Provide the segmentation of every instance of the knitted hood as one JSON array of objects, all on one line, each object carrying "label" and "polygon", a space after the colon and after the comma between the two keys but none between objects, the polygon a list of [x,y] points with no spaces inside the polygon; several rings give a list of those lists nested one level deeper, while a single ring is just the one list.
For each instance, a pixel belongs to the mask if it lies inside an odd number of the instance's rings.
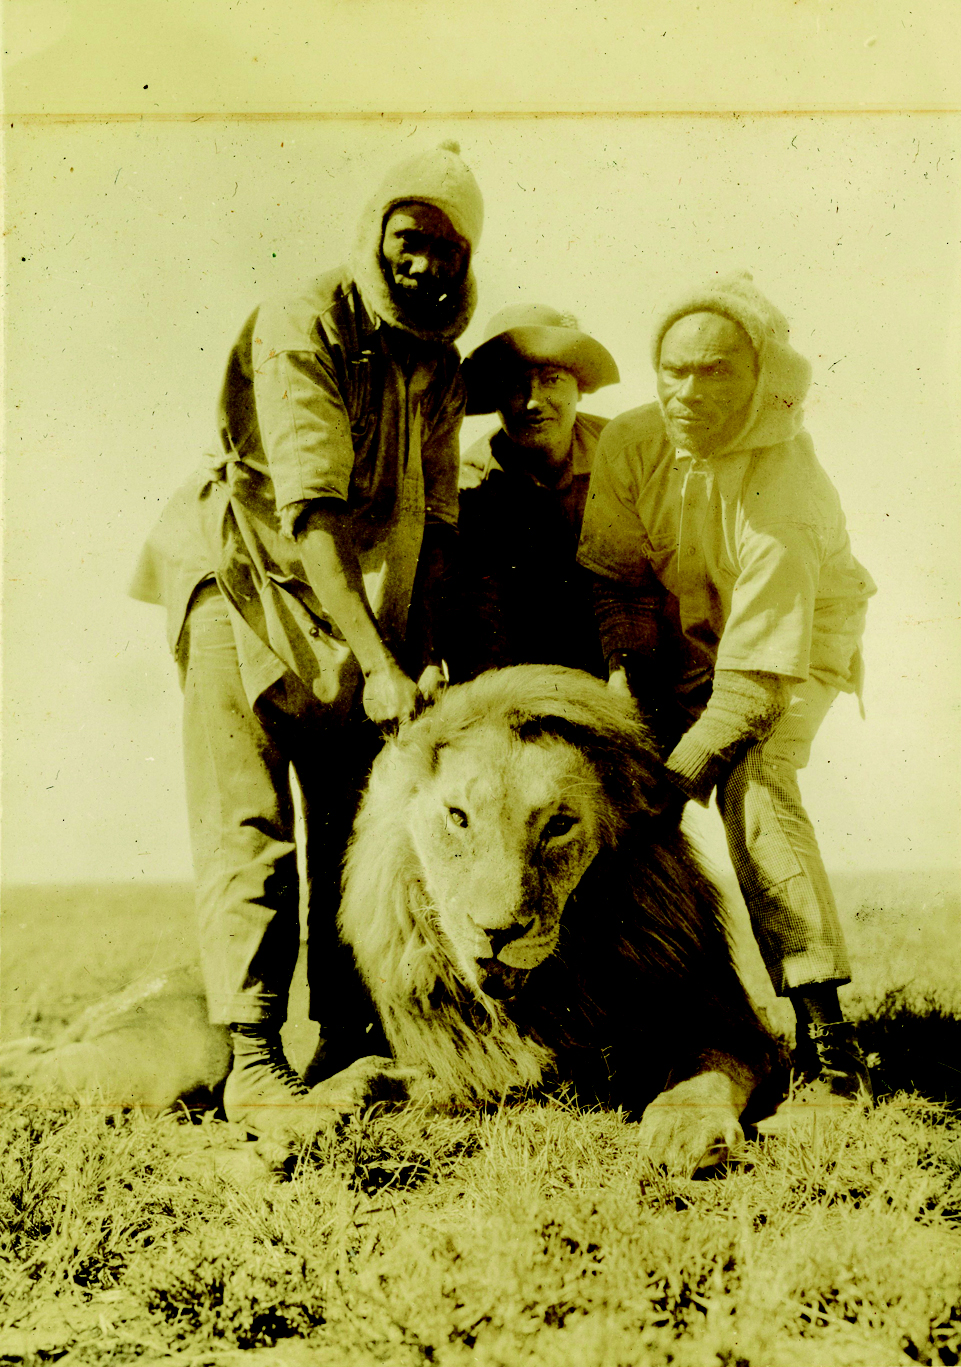
[{"label": "knitted hood", "polygon": [[758,379],[746,421],[740,432],[718,454],[775,445],[793,439],[803,426],[803,401],[810,385],[811,369],[809,362],[790,346],[788,319],[755,287],[750,272],[742,271],[715,280],[679,299],[659,317],[652,337],[652,358],[655,369],[659,366],[661,344],[668,329],[683,316],[700,312],[717,313],[738,323],[750,338],[758,359]]},{"label": "knitted hood", "polygon": [[394,165],[362,212],[350,261],[351,271],[369,309],[389,325],[429,342],[451,342],[465,331],[476,304],[476,285],[469,260],[458,294],[450,298],[450,310],[435,329],[426,332],[413,325],[391,295],[383,270],[381,253],[384,225],[396,204],[415,201],[431,205],[444,212],[459,235],[469,243],[472,257],[480,238],[483,220],[483,201],[474,176],[459,155],[458,143],[448,142]]}]

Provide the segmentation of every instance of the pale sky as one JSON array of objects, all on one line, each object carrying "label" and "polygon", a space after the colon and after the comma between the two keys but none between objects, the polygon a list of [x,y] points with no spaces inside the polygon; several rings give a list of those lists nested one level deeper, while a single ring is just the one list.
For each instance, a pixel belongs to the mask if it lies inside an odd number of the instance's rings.
[{"label": "pale sky", "polygon": [[[293,287],[345,259],[360,203],[392,160],[455,136],[486,197],[486,229],[475,261],[480,305],[461,350],[477,344],[488,316],[511,301],[541,301],[570,311],[616,355],[623,381],[582,405],[608,417],[654,397],[647,342],[652,313],[667,294],[723,269],[746,268],[792,321],[792,340],[815,367],[806,425],[845,506],[854,550],[878,583],[867,634],[866,722],[843,696],[824,725],[801,785],[832,870],[959,866],[961,431],[958,420],[959,290],[958,115],[852,113],[722,117],[454,118],[77,122],[7,119],[6,525],[4,877],[17,881],[186,878],[190,872],[180,755],[180,697],[160,611],[124,597],[138,549],[165,500],[214,438],[213,413],[226,354],[247,313],[265,296]],[[714,812],[697,823],[718,862],[723,844]]]}]

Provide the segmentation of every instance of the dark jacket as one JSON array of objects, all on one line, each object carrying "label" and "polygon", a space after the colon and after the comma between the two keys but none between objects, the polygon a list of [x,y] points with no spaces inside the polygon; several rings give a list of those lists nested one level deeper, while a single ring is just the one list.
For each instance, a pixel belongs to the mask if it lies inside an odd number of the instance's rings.
[{"label": "dark jacket", "polygon": [[576,563],[575,558],[596,444],[606,419],[579,413],[576,417],[571,461],[558,485],[550,488],[528,474],[526,456],[501,430],[478,440],[462,455],[458,568],[459,610],[455,643],[450,650],[452,675],[460,680],[472,677],[488,668],[526,663],[566,665],[602,675],[603,665],[590,594],[589,576]]}]

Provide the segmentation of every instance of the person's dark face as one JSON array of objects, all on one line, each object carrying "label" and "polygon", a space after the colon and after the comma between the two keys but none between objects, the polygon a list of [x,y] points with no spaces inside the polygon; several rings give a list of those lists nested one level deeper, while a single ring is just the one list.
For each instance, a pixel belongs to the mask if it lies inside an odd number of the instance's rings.
[{"label": "person's dark face", "polygon": [[657,388],[669,436],[678,447],[704,457],[721,448],[736,435],[745,422],[757,380],[757,361],[751,341],[738,323],[714,313],[702,312],[683,316],[666,333],[662,341],[657,377]]},{"label": "person's dark face", "polygon": [[555,366],[518,364],[506,374],[502,383],[498,409],[502,424],[507,434],[516,445],[543,454],[552,462],[565,458],[570,450],[579,396],[578,380],[571,372]]},{"label": "person's dark face", "polygon": [[385,223],[381,250],[389,286],[394,299],[411,318],[428,324],[435,315],[447,312],[453,292],[458,289],[469,261],[470,249],[468,242],[457,233],[444,213],[432,205],[411,202],[395,208]]}]

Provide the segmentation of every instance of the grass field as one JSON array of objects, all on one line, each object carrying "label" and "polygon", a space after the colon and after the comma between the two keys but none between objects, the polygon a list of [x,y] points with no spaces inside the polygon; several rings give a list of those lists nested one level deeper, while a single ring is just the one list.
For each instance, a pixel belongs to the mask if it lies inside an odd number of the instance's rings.
[{"label": "grass field", "polygon": [[[814,1134],[757,1140],[725,1174],[701,1180],[671,1179],[645,1165],[632,1127],[618,1115],[523,1103],[471,1117],[368,1114],[276,1169],[224,1121],[173,1114],[157,1119],[10,1095],[0,1114],[0,1362],[79,1364],[134,1361],[307,1367],[311,1364],[543,1364],[547,1367],[869,1367],[961,1361],[961,962],[961,899],[948,878],[879,876],[838,882],[839,901],[856,968],[847,1008],[860,1017],[882,1100],[874,1112],[815,1128]],[[131,978],[194,957],[189,888],[9,889],[4,899],[3,1035],[51,1035],[82,1007]],[[308,1027],[294,1019],[293,1050],[310,1051]],[[745,972],[760,992],[755,962]]]}]

